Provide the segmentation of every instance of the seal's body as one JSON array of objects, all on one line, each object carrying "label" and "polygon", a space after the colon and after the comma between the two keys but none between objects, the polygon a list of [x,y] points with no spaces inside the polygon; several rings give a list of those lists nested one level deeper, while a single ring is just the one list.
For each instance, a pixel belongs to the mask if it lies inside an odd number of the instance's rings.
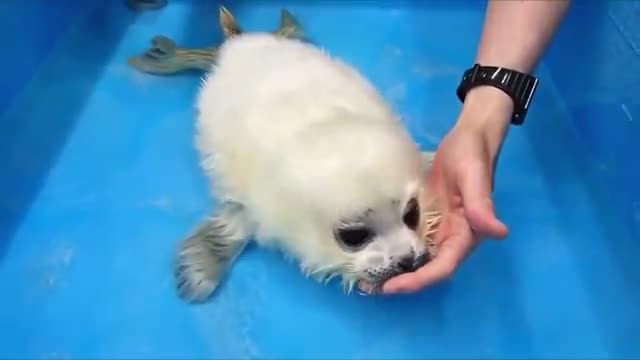
[{"label": "seal's body", "polygon": [[211,180],[213,191],[220,201],[213,214],[180,246],[176,268],[179,295],[193,301],[204,300],[213,292],[223,275],[249,239],[253,238],[260,245],[275,246],[299,261],[304,272],[324,280],[339,274],[349,291],[358,280],[378,287],[391,276],[414,269],[430,259],[430,251],[426,241],[416,234],[422,215],[435,205],[425,202],[425,180],[431,156],[420,151],[390,107],[372,85],[354,69],[313,46],[298,40],[278,38],[269,34],[253,33],[233,37],[221,46],[217,64],[205,79],[197,100],[197,147],[202,156],[202,167]]}]

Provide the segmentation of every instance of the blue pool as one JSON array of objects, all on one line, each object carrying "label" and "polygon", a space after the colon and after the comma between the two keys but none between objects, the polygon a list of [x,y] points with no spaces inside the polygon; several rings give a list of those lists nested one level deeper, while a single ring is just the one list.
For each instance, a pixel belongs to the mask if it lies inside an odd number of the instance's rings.
[{"label": "blue pool", "polygon": [[[507,240],[486,242],[471,255],[453,279],[417,294],[388,297],[345,296],[336,285],[323,286],[303,277],[295,265],[273,251],[251,248],[241,257],[217,296],[205,305],[186,305],[176,297],[172,275],[173,250],[207,211],[212,202],[193,145],[193,102],[202,74],[149,75],[129,67],[126,58],[147,48],[152,36],[163,33],[185,46],[207,46],[222,40],[217,21],[218,1],[170,0],[162,10],[134,12],[123,1],[82,0],[5,0],[0,3],[1,66],[0,103],[0,357],[28,359],[113,358],[160,359],[214,358],[325,359],[486,358],[640,358],[640,264],[640,207],[640,3],[631,1],[585,1],[575,4],[538,71],[542,83],[525,125],[511,130],[498,166],[495,195],[499,214],[512,230]],[[246,30],[273,30],[283,5],[302,23],[308,38],[362,70],[404,117],[412,133],[424,148],[433,149],[455,120],[460,105],[454,93],[462,71],[473,61],[483,19],[484,3],[469,1],[232,1],[225,3]]]}]

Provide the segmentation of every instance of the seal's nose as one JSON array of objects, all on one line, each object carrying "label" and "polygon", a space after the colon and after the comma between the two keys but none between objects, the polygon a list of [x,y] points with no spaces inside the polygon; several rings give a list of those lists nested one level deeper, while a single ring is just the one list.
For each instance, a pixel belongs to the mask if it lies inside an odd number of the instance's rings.
[{"label": "seal's nose", "polygon": [[421,255],[417,257],[414,261],[414,265],[416,270],[421,267],[428,263],[431,259],[431,256],[429,252],[426,252]]},{"label": "seal's nose", "polygon": [[398,261],[398,266],[402,272],[411,272],[415,271],[427,263],[430,259],[428,252],[417,257],[409,255],[402,258]]},{"label": "seal's nose", "polygon": [[413,268],[414,260],[413,256],[405,256],[398,261],[398,266],[402,272],[409,272],[413,271]]}]

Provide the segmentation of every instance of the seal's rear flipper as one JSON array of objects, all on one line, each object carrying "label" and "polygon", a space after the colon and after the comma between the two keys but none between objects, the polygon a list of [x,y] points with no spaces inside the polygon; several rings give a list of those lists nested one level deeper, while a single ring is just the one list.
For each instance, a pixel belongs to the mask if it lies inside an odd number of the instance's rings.
[{"label": "seal's rear flipper", "polygon": [[223,31],[224,38],[227,39],[233,36],[241,35],[243,31],[239,24],[232,13],[224,6],[220,5],[219,10],[219,24]]},{"label": "seal's rear flipper", "polygon": [[182,242],[178,251],[175,267],[175,276],[178,295],[187,302],[203,302],[215,291],[226,272],[230,268],[237,257],[242,251],[251,235],[251,228],[244,209],[241,204],[229,202],[221,204],[212,216],[198,226],[196,230]]},{"label": "seal's rear flipper", "polygon": [[281,9],[280,24],[278,31],[279,34],[284,37],[289,38],[299,39],[303,38],[304,34],[303,30],[300,24],[294,16],[287,9]]}]

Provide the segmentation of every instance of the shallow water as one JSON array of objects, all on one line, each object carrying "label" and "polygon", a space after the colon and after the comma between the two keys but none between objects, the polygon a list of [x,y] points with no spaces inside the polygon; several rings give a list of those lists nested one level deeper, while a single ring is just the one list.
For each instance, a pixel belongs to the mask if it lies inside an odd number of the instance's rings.
[{"label": "shallow water", "polygon": [[[217,24],[217,5],[171,1],[164,10],[133,15],[125,7],[102,5],[76,22],[2,120],[3,133],[12,135],[0,146],[1,161],[6,164],[0,182],[3,216],[0,243],[0,276],[3,305],[0,309],[0,353],[5,357],[34,358],[230,358],[323,358],[530,357],[620,357],[640,354],[638,301],[640,273],[634,261],[640,253],[640,244],[618,223],[615,210],[595,180],[602,169],[588,157],[575,136],[544,67],[540,71],[542,83],[526,126],[512,129],[500,160],[495,193],[499,213],[512,229],[509,239],[502,242],[485,242],[467,261],[452,280],[416,295],[381,298],[343,295],[336,285],[323,286],[304,278],[294,265],[274,251],[250,248],[239,260],[216,298],[204,306],[191,306],[178,301],[174,292],[171,263],[175,245],[208,211],[211,201],[193,146],[193,102],[200,80],[200,73],[165,76],[144,75],[127,66],[125,58],[146,48],[151,37],[160,32],[187,46],[206,46],[221,39]],[[295,4],[287,7],[300,20],[308,36],[316,43],[360,69],[393,103],[422,147],[433,149],[454,121],[460,105],[454,93],[462,71],[472,62],[483,14],[480,8],[437,4],[419,8]],[[261,3],[229,6],[246,30],[272,30],[278,25],[279,7]]]}]

